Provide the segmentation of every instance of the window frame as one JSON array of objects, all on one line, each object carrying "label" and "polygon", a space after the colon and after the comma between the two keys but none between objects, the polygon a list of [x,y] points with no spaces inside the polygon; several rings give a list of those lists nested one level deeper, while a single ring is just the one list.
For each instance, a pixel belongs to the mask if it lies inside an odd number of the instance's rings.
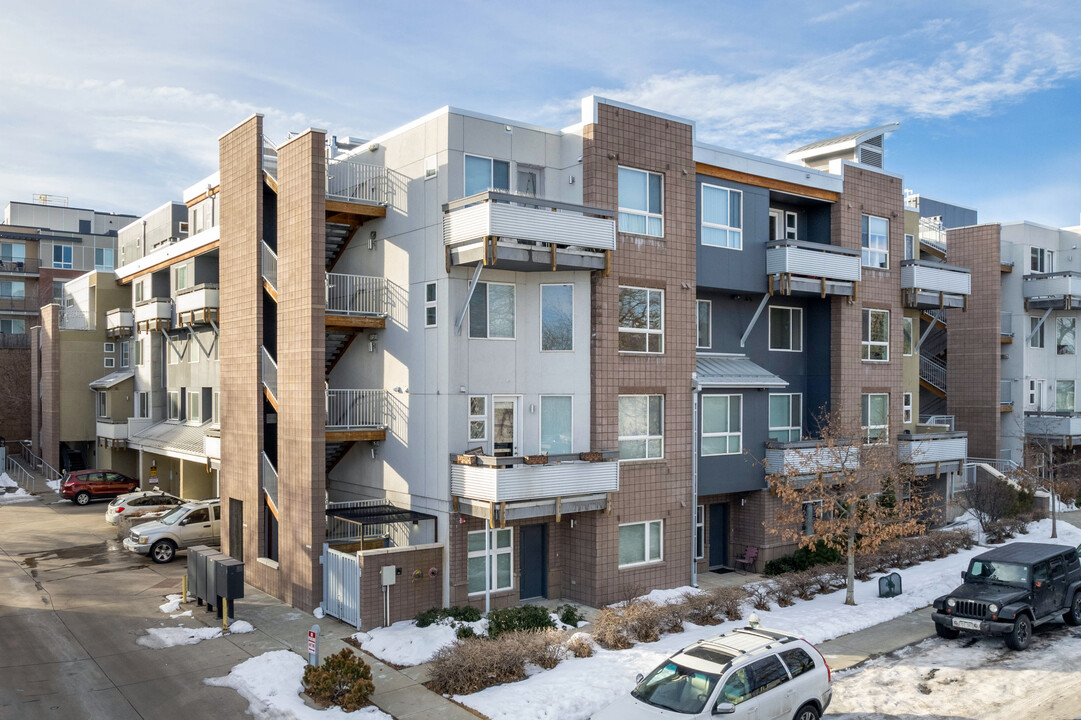
[{"label": "window frame", "polygon": [[[549,353],[565,353],[574,351],[574,316],[575,296],[573,283],[541,283],[539,293],[539,330],[540,334],[539,341],[540,352]],[[545,288],[557,288],[564,287],[570,289],[570,339],[569,347],[563,348],[545,348],[545,304],[544,300],[545,294]]]},{"label": "window frame", "polygon": [[[742,227],[743,213],[743,191],[711,183],[701,183],[699,200],[701,205],[699,236],[703,246],[728,250],[743,251],[743,231]],[[739,212],[739,225],[714,223],[706,220],[705,215],[705,198],[707,189],[723,191],[727,194],[725,205],[728,209],[729,223],[731,223],[732,194],[736,193]],[[710,242],[706,240],[705,228],[725,231],[726,244],[722,245],[715,242]],[[736,245],[730,244],[734,232],[737,239]]]},{"label": "window frame", "polygon": [[[863,436],[863,444],[874,444],[889,442],[889,393],[861,393],[861,429]],[[885,424],[870,424],[870,409],[872,397],[883,397],[886,399],[885,410]],[[863,413],[865,409],[868,423],[863,425]],[[877,430],[882,433],[873,438],[872,433]]]},{"label": "window frame", "polygon": [[109,418],[108,407],[108,393],[105,391],[97,391],[97,401],[96,405],[97,415],[98,418]]},{"label": "window frame", "polygon": [[[890,330],[890,311],[876,308],[863,308],[861,312],[861,360],[865,362],[886,363],[890,362],[890,344],[889,340]],[[885,340],[873,340],[874,325],[873,318],[874,314],[884,314],[886,318],[885,331]],[[877,347],[885,347],[885,358],[871,358],[871,350]],[[866,316],[867,337],[864,337],[862,321]]]},{"label": "window frame", "polygon": [[[467,552],[467,596],[474,596],[483,595],[486,591],[490,593],[503,592],[514,590],[514,538],[513,527],[506,528],[487,528],[480,530],[467,532],[466,544]],[[475,591],[469,591],[468,578],[468,570],[469,560],[476,558],[485,558],[485,549],[469,551],[469,536],[480,534],[485,532],[489,532],[488,554],[491,558],[491,564],[485,561],[486,569],[486,585],[490,584],[490,587],[485,587]],[[509,584],[505,586],[495,586],[498,576],[497,567],[498,563],[497,557],[504,554],[509,556],[510,569],[508,574]],[[497,547],[497,537],[504,533],[510,539],[506,548]]]},{"label": "window frame", "polygon": [[[802,440],[803,398],[803,393],[770,393],[768,398],[767,413],[768,436],[770,440],[782,442],[796,442]],[[788,397],[788,410],[789,422],[791,422],[793,415],[793,407],[792,398],[798,398],[799,406],[798,419],[799,417],[799,425],[775,426],[772,423],[772,409],[770,406],[774,397]],[[786,440],[772,437],[774,432],[786,432],[790,437]],[[791,434],[794,429],[797,434],[793,440]]]},{"label": "window frame", "polygon": [[904,233],[904,260],[915,259],[915,235],[908,233]]},{"label": "window frame", "polygon": [[902,396],[902,420],[903,424],[911,424],[913,421],[913,392],[904,392]]},{"label": "window frame", "polygon": [[185,416],[185,420],[189,422],[202,423],[201,406],[201,390],[189,390],[187,392],[187,402]]},{"label": "window frame", "polygon": [[[1056,380],[1055,385],[1055,412],[1074,412],[1076,407],[1076,397],[1075,392],[1077,383],[1073,380]],[[1062,394],[1061,387],[1069,385],[1069,394],[1070,402],[1068,408],[1059,408],[1059,401]]]},{"label": "window frame", "polygon": [[784,210],[784,227],[782,231],[784,235],[784,240],[798,240],[798,212]]},{"label": "window frame", "polygon": [[116,366],[116,359],[113,357],[105,357],[104,360],[103,367],[107,369],[114,369]]},{"label": "window frame", "polygon": [[[696,299],[696,349],[712,349],[712,300]],[[704,345],[702,341],[702,307],[706,308],[705,322],[706,330],[706,340]]]},{"label": "window frame", "polygon": [[121,341],[119,344],[119,356],[120,362],[119,364],[121,368],[128,368],[130,365],[130,341]]},{"label": "window frame", "polygon": [[[489,191],[511,192],[511,179],[513,167],[511,161],[499,159],[491,156],[486,156],[469,153],[463,153],[463,197],[467,197]],[[468,176],[468,158],[483,160],[488,162],[489,171],[488,178],[488,185],[485,189],[470,193],[467,190]],[[495,163],[501,163],[507,165],[507,188],[495,188],[494,175]]]},{"label": "window frame", "polygon": [[150,418],[151,414],[150,399],[150,393],[146,391],[140,391],[135,393],[135,416],[138,418]]},{"label": "window frame", "polygon": [[902,347],[902,353],[903,357],[912,357],[915,353],[915,347],[916,343],[914,319],[911,317],[903,316],[902,335],[903,340]]},{"label": "window frame", "polygon": [[[664,238],[665,234],[664,208],[665,190],[665,178],[663,174],[656,172],[620,165],[617,170],[617,230],[622,233],[633,235],[642,235],[647,237]],[[640,209],[624,207],[619,199],[619,188],[618,175],[624,170],[645,175],[646,186],[645,209]],[[660,180],[660,213],[654,213],[649,211],[651,197],[649,175],[657,176]],[[624,228],[619,216],[625,214],[645,218],[645,231],[641,233],[634,232]],[[649,219],[658,219],[660,223],[660,234],[654,234],[649,231]]]},{"label": "window frame", "polygon": [[[622,523],[617,526],[619,531],[617,553],[617,563],[620,570],[654,564],[664,563],[664,523],[663,519],[650,520],[626,523]],[[643,534],[643,560],[626,564],[619,562],[618,558],[622,543],[622,528],[630,527],[639,525],[644,526],[645,530]],[[659,546],[656,558],[652,556],[650,525],[658,524],[658,542]]]},{"label": "window frame", "polygon": [[103,342],[103,352],[107,354],[112,354],[116,352],[115,342]]},{"label": "window frame", "polygon": [[[796,353],[803,352],[803,325],[802,308],[792,306],[770,305],[769,309],[767,330],[768,334],[767,340],[769,352],[792,352]],[[774,310],[788,312],[790,316],[789,323],[789,347],[773,347],[773,318]],[[796,316],[799,320],[799,326],[798,331],[795,330],[793,320]],[[799,343],[793,343],[794,338]]]},{"label": "window frame", "polygon": [[[620,285],[617,290],[619,295],[617,305],[617,345],[624,334],[629,335],[643,335],[645,339],[645,350],[624,349],[619,347],[618,352],[624,354],[655,355],[663,355],[665,351],[665,289]],[[622,298],[624,290],[631,291],[641,291],[647,293],[645,314],[646,328],[635,328],[622,325]],[[659,314],[660,322],[660,329],[649,327],[652,298],[654,293],[658,294],[660,310]],[[650,336],[659,336],[659,350],[649,350],[649,342]]]},{"label": "window frame", "polygon": [[[167,406],[168,420],[177,421],[182,421],[184,413],[181,403],[181,393],[177,390],[169,390],[167,393]],[[175,404],[175,413],[174,410],[174,402]]]},{"label": "window frame", "polygon": [[1045,274],[1054,272],[1054,251],[1036,246],[1031,246],[1030,251],[1030,272],[1036,274]]},{"label": "window frame", "polygon": [[[619,462],[637,462],[661,460],[665,458],[665,444],[664,440],[665,422],[665,395],[657,393],[640,393],[636,394],[622,394],[618,396],[617,405],[617,442],[644,440],[646,452],[644,457],[624,458],[620,452]],[[625,398],[635,398],[637,397],[646,398],[646,414],[645,423],[647,431],[647,435],[619,435],[619,401]],[[660,405],[660,426],[658,435],[649,434],[649,426],[650,404],[652,398],[657,398]],[[659,440],[660,446],[659,456],[649,456],[649,444],[651,440]]]},{"label": "window frame", "polygon": [[[1076,317],[1056,317],[1056,355],[1076,355],[1076,350],[1077,324]],[[1063,344],[1063,327],[1070,325],[1066,331],[1072,337],[1073,341],[1070,345]]]},{"label": "window frame", "polygon": [[705,504],[699,504],[696,506],[695,525],[695,560],[702,560],[705,556],[704,550],[705,546],[705,522]]},{"label": "window frame", "polygon": [[[865,213],[861,215],[861,266],[878,270],[890,270],[889,245],[890,222],[888,218]],[[880,220],[886,224],[885,235],[885,249],[872,248],[870,244],[872,236],[871,225],[871,220]],[[883,256],[884,264],[874,264],[870,262],[872,256]],[[876,232],[873,237],[880,237]]]},{"label": "window frame", "polygon": [[173,280],[173,292],[174,294],[189,287],[187,283],[187,264],[180,264],[174,267]]},{"label": "window frame", "polygon": [[438,310],[437,303],[438,297],[437,282],[426,282],[424,286],[424,328],[431,328],[437,327],[438,323]]},{"label": "window frame", "polygon": [[138,367],[142,366],[144,361],[143,342],[143,338],[139,337],[133,341],[134,347],[134,365]]},{"label": "window frame", "polygon": [[[115,269],[115,253],[113,248],[103,247],[94,247],[94,269],[100,271],[107,271]],[[108,252],[109,265],[99,261],[99,253],[103,260]]]},{"label": "window frame", "polygon": [[[58,243],[52,245],[53,250],[52,267],[56,269],[73,269],[73,245]],[[57,261],[57,252],[59,249],[61,257],[60,262]]]},{"label": "window frame", "polygon": [[1028,342],[1029,349],[1045,349],[1045,330],[1046,322],[1042,322],[1040,317],[1029,316],[1030,321],[1029,326],[1029,335],[1031,336]]},{"label": "window frame", "polygon": [[[474,335],[474,330],[471,310],[467,310],[469,322],[468,336],[470,340],[475,339],[506,341],[512,341],[516,340],[517,287],[515,283],[483,281],[478,283],[474,291],[474,295],[470,300],[470,308],[477,297],[477,292],[481,291],[483,285],[485,312],[485,320],[484,335]],[[513,308],[511,319],[511,335],[492,337],[491,332],[491,308],[489,286],[499,286],[510,287]]]},{"label": "window frame", "polygon": [[[485,395],[469,395],[467,398],[467,439],[469,443],[477,442],[484,443],[488,442],[488,434],[489,396]],[[472,429],[474,421],[481,423],[484,430],[483,437],[478,438],[474,438],[472,434]],[[480,399],[483,403],[483,410],[482,414],[476,415],[472,413],[473,399]]]},{"label": "window frame", "polygon": [[[538,451],[544,455],[553,454],[559,455],[572,453],[574,445],[574,395],[566,393],[551,393],[539,395],[538,402]],[[569,439],[569,446],[565,453],[552,453],[544,449],[544,415],[543,406],[546,398],[566,398],[570,400],[569,428],[570,428]]]},{"label": "window frame", "polygon": [[[738,393],[732,394],[709,394],[701,395],[699,452],[702,457],[708,457],[732,455],[741,455],[743,451],[742,441],[743,437],[743,395]],[[715,401],[725,399],[727,403],[725,417],[727,430],[707,432],[705,420],[707,400]],[[705,440],[714,438],[726,438],[726,448],[724,452],[705,452]],[[731,417],[731,405],[734,397],[739,404],[738,430],[732,432],[730,423]],[[730,441],[733,437],[738,439],[738,448],[734,451],[729,449]]]}]

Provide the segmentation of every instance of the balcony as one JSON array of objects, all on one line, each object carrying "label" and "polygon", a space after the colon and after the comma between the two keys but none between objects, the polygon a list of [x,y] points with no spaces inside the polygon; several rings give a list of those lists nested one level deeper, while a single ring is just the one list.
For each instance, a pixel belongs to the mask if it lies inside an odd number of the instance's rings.
[{"label": "balcony", "polygon": [[1073,412],[1032,412],[1025,415],[1024,426],[1025,434],[1030,437],[1048,441],[1052,444],[1072,447],[1081,443],[1081,413]]},{"label": "balcony", "polygon": [[[619,472],[618,451],[561,455],[516,457],[501,457],[466,455],[451,455],[451,492],[458,510],[466,514],[501,521],[556,515],[557,521],[562,514],[604,509],[608,507],[608,494],[619,491]],[[532,464],[534,460],[542,457],[547,461],[542,464]]]},{"label": "balcony", "polygon": [[262,464],[262,486],[277,518],[278,500],[278,474],[276,469],[265,452],[261,452]]},{"label": "balcony", "polygon": [[219,299],[219,290],[217,284],[200,284],[178,292],[175,299],[176,317],[176,323],[178,327],[193,325],[216,323],[218,319]]},{"label": "balcony", "polygon": [[1012,344],[1014,337],[1014,318],[1012,313],[1007,311],[1000,311],[1000,342],[1003,344]]},{"label": "balcony", "polygon": [[613,211],[496,191],[486,191],[443,205],[443,238],[449,264],[465,266],[485,265],[513,271],[606,270],[609,266],[609,253],[616,248],[616,225]]},{"label": "balcony", "polygon": [[766,244],[766,271],[769,278],[769,294],[811,293],[824,297],[831,295],[856,297],[861,276],[861,251],[824,244],[792,240],[776,240]]},{"label": "balcony", "polygon": [[106,333],[109,338],[121,338],[130,337],[134,331],[134,311],[130,308],[116,308],[106,312]]},{"label": "balcony", "polygon": [[0,260],[0,274],[7,274],[26,276],[39,276],[39,262],[38,258],[24,258],[20,259],[4,258]]},{"label": "balcony", "polygon": [[387,414],[386,391],[381,389],[327,389],[326,394],[326,411],[325,422],[327,442],[342,442],[384,440],[386,436]]},{"label": "balcony", "polygon": [[331,223],[354,225],[369,218],[386,216],[386,206],[389,195],[389,175],[387,169],[382,166],[360,163],[350,159],[329,159],[326,165],[326,222]]},{"label": "balcony", "polygon": [[168,330],[172,328],[173,304],[171,298],[155,297],[137,303],[134,312],[134,319],[137,331],[148,332],[152,330]]},{"label": "balcony", "polygon": [[905,306],[911,308],[926,309],[967,308],[967,299],[971,292],[971,277],[968,269],[936,262],[921,260],[903,260],[901,264],[901,286]]},{"label": "balcony", "polygon": [[1081,273],[1073,271],[1060,271],[1058,272],[1026,275],[1023,279],[1023,293],[1026,309],[1045,309],[1068,310],[1081,306]]},{"label": "balcony", "polygon": [[325,315],[327,327],[356,328],[384,328],[386,323],[387,297],[387,286],[385,278],[337,273],[326,273],[326,311]]},{"label": "balcony", "polygon": [[22,296],[0,296],[0,312],[8,313],[31,314],[38,314],[40,310],[40,305],[37,298],[29,298]]},{"label": "balcony", "polygon": [[277,255],[264,240],[261,244],[261,271],[264,287],[276,302],[278,298],[277,287]]},{"label": "balcony", "polygon": [[898,462],[913,466],[917,475],[939,475],[945,472],[960,472],[967,456],[967,432],[933,432],[929,433],[903,434],[897,436],[898,444]]},{"label": "balcony", "polygon": [[822,473],[834,473],[843,470],[853,470],[859,467],[859,455],[860,445],[856,443],[835,442],[831,443],[820,440],[811,440],[786,442],[770,440],[765,443],[765,472],[766,476],[775,475],[798,479],[812,476]]},{"label": "balcony", "polygon": [[27,333],[8,333],[0,332],[0,349],[29,349],[30,345],[30,335]]},{"label": "balcony", "polygon": [[96,418],[96,434],[98,447],[107,447],[115,449],[122,449],[127,447],[127,442],[129,435],[129,428],[127,419],[121,420],[113,420],[106,418]]},{"label": "balcony", "polygon": [[220,427],[216,425],[212,425],[207,431],[204,437],[204,442],[203,453],[212,463],[216,467],[216,463],[220,463],[221,451]]},{"label": "balcony", "polygon": [[1009,380],[1000,380],[1000,412],[1011,412],[1013,408],[1012,387],[1012,382]]}]

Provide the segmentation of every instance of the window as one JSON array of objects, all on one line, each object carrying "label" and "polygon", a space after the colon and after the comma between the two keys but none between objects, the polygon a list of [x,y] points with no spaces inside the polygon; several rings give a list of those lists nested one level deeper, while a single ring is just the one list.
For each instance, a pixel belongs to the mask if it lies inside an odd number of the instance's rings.
[{"label": "window", "polygon": [[815,664],[812,658],[801,648],[794,648],[794,649],[782,651],[778,654],[788,669],[793,678],[814,669]]},{"label": "window", "polygon": [[798,240],[798,217],[797,213],[789,211],[785,211],[785,239],[790,240]]},{"label": "window", "polygon": [[169,420],[178,420],[182,419],[182,413],[180,401],[180,393],[176,391],[168,391],[169,415]]},{"label": "window", "polygon": [[21,264],[25,262],[25,245],[12,243],[2,243],[0,246],[0,262],[7,263]]},{"label": "window", "polygon": [[468,558],[467,562],[468,594],[484,593],[486,588],[485,576],[486,565],[490,562],[490,573],[488,587],[492,592],[513,589],[513,567],[512,528],[487,530],[490,559],[485,557],[485,530],[469,532],[467,539]]},{"label": "window", "polygon": [[543,196],[543,168],[534,166],[527,166],[519,163],[516,168],[516,193],[522,195],[533,197],[538,197]]},{"label": "window", "polygon": [[189,221],[180,221],[178,224],[178,233],[182,236],[186,236],[189,231]]},{"label": "window", "polygon": [[1052,273],[1054,268],[1053,260],[1054,252],[1050,250],[1046,250],[1042,248],[1032,247],[1030,253],[1030,268],[1032,272],[1039,273]]},{"label": "window", "polygon": [[69,245],[62,245],[58,244],[53,246],[53,267],[60,269],[73,269],[73,248]]},{"label": "window", "polygon": [[914,249],[915,245],[914,236],[911,234],[904,234],[904,260],[915,259],[915,251]]},{"label": "window", "polygon": [[572,441],[572,415],[573,401],[571,396],[540,396],[540,449],[542,454],[566,454],[571,453]]},{"label": "window", "polygon": [[700,559],[704,558],[704,516],[705,514],[704,505],[698,505],[696,509],[695,532],[695,559]]},{"label": "window", "polygon": [[25,319],[5,318],[0,320],[0,333],[7,334],[26,334],[26,323]]},{"label": "window", "polygon": [[1075,355],[1076,318],[1070,317],[1061,317],[1057,319],[1057,340],[1056,342],[1058,355]]},{"label": "window", "polygon": [[711,301],[707,300],[697,300],[697,335],[696,348],[711,349]]},{"label": "window", "polygon": [[1040,379],[1030,379],[1028,382],[1028,400],[1026,409],[1040,409],[1042,404],[1044,380]]},{"label": "window", "polygon": [[187,265],[182,265],[175,268],[174,279],[174,292],[187,288]]},{"label": "window", "polygon": [[104,357],[104,367],[110,369],[115,368],[115,362],[116,364],[115,358],[111,357]]},{"label": "window", "polygon": [[861,424],[864,435],[864,441],[868,443],[885,442],[888,438],[888,394],[876,394],[862,394]]},{"label": "window", "polygon": [[180,359],[180,351],[170,339],[165,342],[167,346],[165,349],[168,355],[168,364],[173,365],[178,364]]},{"label": "window", "polygon": [[740,191],[712,185],[702,184],[702,215],[701,240],[703,245],[740,250],[742,246],[742,192]]},{"label": "window", "polygon": [[425,327],[436,327],[437,323],[437,288],[436,283],[430,282],[425,284],[425,303],[424,307],[425,317]]},{"label": "window", "polygon": [[477,286],[470,301],[469,314],[469,338],[515,339],[515,285],[480,282]]},{"label": "window", "polygon": [[437,155],[430,155],[425,158],[424,165],[424,178],[428,179],[436,176],[438,171],[438,159]]},{"label": "window", "polygon": [[136,411],[139,418],[150,418],[149,396],[149,392],[136,392],[137,407]]},{"label": "window", "polygon": [[1075,408],[1075,381],[1071,380],[1059,380],[1055,382],[1056,392],[1056,411],[1061,412],[1073,412]]},{"label": "window", "polygon": [[115,344],[112,342],[105,342],[103,345],[103,352],[108,354],[115,353]]},{"label": "window", "polygon": [[802,394],[771,394],[769,398],[769,439],[785,442],[792,442],[799,441],[802,436]]},{"label": "window", "polygon": [[470,396],[468,400],[469,404],[468,432],[470,441],[485,441],[487,438],[487,425],[486,396]]},{"label": "window", "polygon": [[52,302],[60,304],[63,304],[64,296],[64,288],[67,281],[56,281],[54,280],[52,284]]},{"label": "window", "polygon": [[495,190],[510,191],[510,163],[506,161],[494,160],[490,158],[465,155],[465,190],[464,194],[466,197],[492,189]]},{"label": "window", "polygon": [[806,501],[802,503],[803,517],[803,536],[810,536],[814,534],[814,523],[816,515],[821,516],[822,512],[821,509],[823,504],[823,500],[815,500],[811,501]]},{"label": "window", "polygon": [[130,345],[129,341],[124,341],[119,344],[120,350],[120,367],[125,368],[129,367],[130,362]]},{"label": "window", "polygon": [[619,448],[621,460],[656,459],[663,457],[663,395],[620,395],[619,400]]},{"label": "window", "polygon": [[742,452],[742,395],[702,395],[702,456],[713,455],[738,454]]},{"label": "window", "polygon": [[908,424],[912,423],[913,399],[913,394],[909,392],[905,392],[903,395],[903,423]]},{"label": "window", "polygon": [[187,411],[186,415],[187,419],[196,422],[201,422],[200,407],[200,391],[188,391]]},{"label": "window", "polygon": [[97,417],[102,418],[108,417],[108,396],[106,392],[102,391],[97,391]]},{"label": "window", "polygon": [[144,284],[142,280],[135,282],[135,299],[136,303],[143,301],[144,297]]},{"label": "window", "polygon": [[25,282],[21,281],[6,281],[0,281],[0,296],[7,298],[25,298]]},{"label": "window", "polygon": [[134,364],[140,367],[143,363],[143,338],[134,340]]},{"label": "window", "polygon": [[798,308],[780,307],[771,306],[769,310],[769,350],[774,351],[783,351],[798,352],[802,351],[802,310]]},{"label": "window", "polygon": [[114,250],[111,248],[95,248],[95,270],[110,270],[114,269]]},{"label": "window", "polygon": [[619,568],[660,561],[663,557],[662,550],[662,520],[625,524],[619,525]]},{"label": "window", "polygon": [[909,356],[913,355],[914,349],[914,322],[912,317],[903,317],[903,356]]},{"label": "window", "polygon": [[881,310],[863,309],[862,314],[862,360],[867,361],[885,362],[889,360],[889,311]]},{"label": "window", "polygon": [[1045,347],[1044,336],[1044,323],[1041,318],[1034,317],[1030,317],[1029,330],[1030,337],[1029,344],[1029,348],[1041,349]]},{"label": "window", "polygon": [[573,286],[569,284],[541,285],[541,351],[573,351]]},{"label": "window", "polygon": [[658,237],[663,237],[663,180],[660,174],[630,168],[620,167],[618,171],[618,201],[619,209],[618,224],[620,232]]},{"label": "window", "polygon": [[663,353],[664,311],[664,290],[620,286],[619,291],[619,351],[624,352],[651,353]]},{"label": "window", "polygon": [[888,242],[889,224],[887,219],[868,215],[862,215],[862,264],[867,267],[889,269],[889,247]]}]

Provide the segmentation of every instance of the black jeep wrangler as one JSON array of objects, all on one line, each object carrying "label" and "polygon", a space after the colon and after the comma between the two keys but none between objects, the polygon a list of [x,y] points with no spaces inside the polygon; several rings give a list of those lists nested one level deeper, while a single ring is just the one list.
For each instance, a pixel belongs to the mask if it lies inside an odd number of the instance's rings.
[{"label": "black jeep wrangler", "polygon": [[961,573],[964,583],[949,594],[935,599],[933,617],[939,637],[954,639],[964,630],[986,635],[1005,635],[1006,646],[1017,651],[1028,647],[1034,626],[1062,617],[1068,625],[1081,625],[1081,566],[1078,548],[1060,545],[1035,543],[1013,543],[979,555],[972,560],[968,570]]}]

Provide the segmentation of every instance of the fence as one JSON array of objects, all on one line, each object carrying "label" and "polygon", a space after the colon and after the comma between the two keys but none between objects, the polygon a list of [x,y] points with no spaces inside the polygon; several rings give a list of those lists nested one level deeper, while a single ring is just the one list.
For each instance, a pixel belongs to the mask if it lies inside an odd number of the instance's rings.
[{"label": "fence", "polygon": [[[328,514],[326,518],[327,542],[337,543],[385,536],[389,530],[385,524],[364,524],[347,520]],[[391,506],[388,501],[381,499],[335,502],[329,502],[325,505],[328,511],[366,507],[380,507]]]},{"label": "fence", "polygon": [[386,314],[386,280],[380,277],[354,275],[335,273],[326,273],[326,309],[328,313],[340,315],[375,316],[382,316]]},{"label": "fence", "polygon": [[329,159],[327,163],[326,186],[327,198],[386,204],[388,175],[386,167],[360,163],[350,160],[341,160]]},{"label": "fence", "polygon": [[[27,440],[21,447],[21,461],[24,471],[27,467],[32,471],[42,475],[45,482],[51,482],[55,483],[54,489],[58,494],[60,491],[60,481],[62,478],[62,473],[31,451]],[[14,459],[9,457],[9,461]]]},{"label": "fence", "polygon": [[327,429],[350,428],[381,427],[385,426],[385,404],[386,392],[382,390],[350,389],[327,389],[326,394],[326,419],[325,424]]}]

